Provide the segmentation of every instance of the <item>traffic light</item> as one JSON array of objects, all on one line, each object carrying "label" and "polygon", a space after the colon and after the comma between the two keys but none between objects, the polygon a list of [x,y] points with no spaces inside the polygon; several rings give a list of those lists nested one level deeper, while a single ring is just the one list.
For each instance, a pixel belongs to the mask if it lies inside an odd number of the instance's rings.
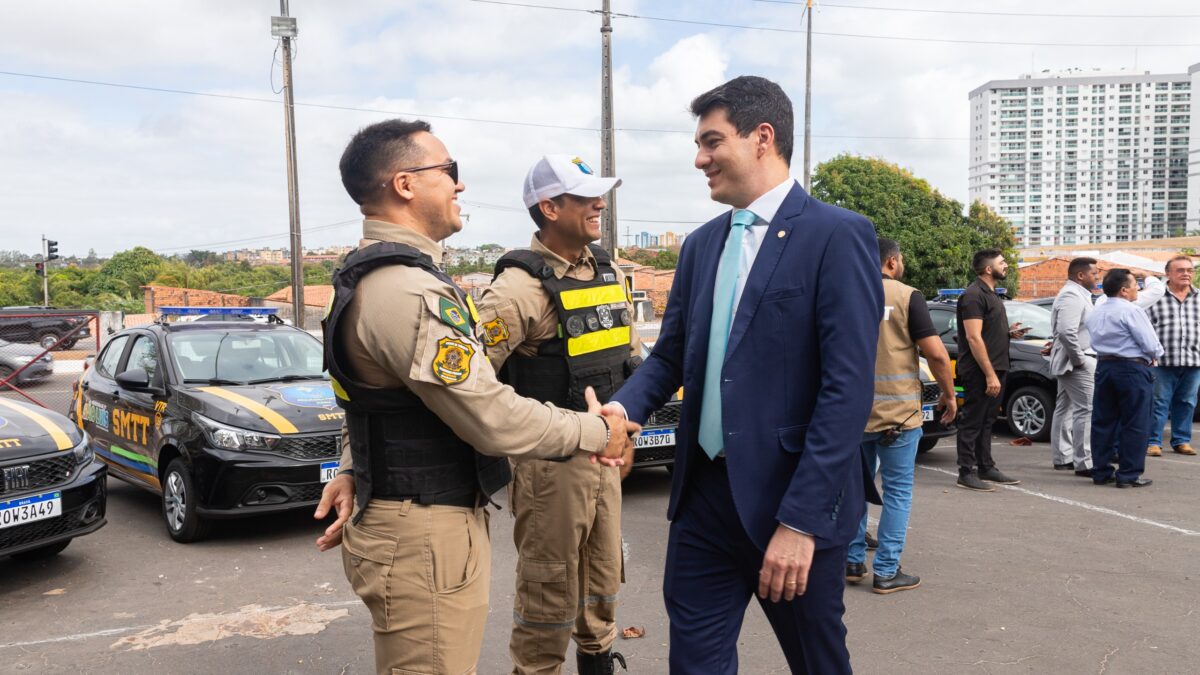
[{"label": "traffic light", "polygon": [[35,268],[37,276],[41,277],[45,276],[45,263],[41,262],[35,262]]},{"label": "traffic light", "polygon": [[58,254],[58,242],[56,241],[46,239],[46,253],[47,251],[46,259],[47,261],[61,258]]}]

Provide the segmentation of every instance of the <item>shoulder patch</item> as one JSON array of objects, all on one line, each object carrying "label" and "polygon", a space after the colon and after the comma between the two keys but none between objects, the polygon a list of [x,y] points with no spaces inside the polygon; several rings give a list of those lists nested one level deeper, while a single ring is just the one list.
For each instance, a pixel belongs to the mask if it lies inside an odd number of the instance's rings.
[{"label": "shoulder patch", "polygon": [[470,327],[462,309],[454,303],[444,298],[439,298],[439,305],[438,316],[443,322],[460,331],[465,335],[470,335]]},{"label": "shoulder patch", "polygon": [[471,359],[474,355],[475,349],[469,342],[448,337],[438,340],[438,350],[434,358],[432,366],[434,374],[441,381],[449,385],[462,383],[470,377],[471,371]]},{"label": "shoulder patch", "polygon": [[496,318],[483,324],[484,332],[484,343],[490,347],[497,345],[508,340],[510,335],[507,325],[501,317],[497,316]]}]

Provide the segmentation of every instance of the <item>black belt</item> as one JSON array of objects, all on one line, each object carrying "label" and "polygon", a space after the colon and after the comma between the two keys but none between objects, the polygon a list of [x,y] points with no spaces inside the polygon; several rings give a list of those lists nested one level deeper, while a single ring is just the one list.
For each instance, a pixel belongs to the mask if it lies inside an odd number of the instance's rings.
[{"label": "black belt", "polygon": [[1099,361],[1123,361],[1134,362],[1146,366],[1151,366],[1151,362],[1145,359],[1137,357],[1124,357],[1112,355],[1102,355],[1097,357]]},{"label": "black belt", "polygon": [[476,493],[452,493],[433,495],[396,495],[372,494],[372,498],[390,501],[410,501],[422,505],[441,505],[471,508],[475,508],[480,502]]}]

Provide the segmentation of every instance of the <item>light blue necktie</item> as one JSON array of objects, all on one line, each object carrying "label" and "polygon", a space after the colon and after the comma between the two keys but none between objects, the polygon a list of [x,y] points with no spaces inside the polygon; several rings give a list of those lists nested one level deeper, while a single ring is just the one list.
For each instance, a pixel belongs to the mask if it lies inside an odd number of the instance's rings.
[{"label": "light blue necktie", "polygon": [[710,458],[714,458],[724,449],[721,395],[721,375],[732,323],[735,293],[740,270],[742,244],[747,228],[758,219],[754,213],[744,209],[733,212],[731,230],[727,238],[719,264],[713,295],[713,302],[699,430],[699,441],[702,448]]}]

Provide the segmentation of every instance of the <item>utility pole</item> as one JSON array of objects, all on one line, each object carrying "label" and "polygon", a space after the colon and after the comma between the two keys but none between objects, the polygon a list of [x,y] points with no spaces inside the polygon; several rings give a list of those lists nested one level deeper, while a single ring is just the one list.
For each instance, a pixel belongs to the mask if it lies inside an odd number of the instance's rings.
[{"label": "utility pole", "polygon": [[806,11],[808,21],[807,26],[806,65],[804,140],[804,160],[803,179],[804,189],[811,192],[811,94],[812,72],[812,25],[813,19],[812,0],[807,0]]},{"label": "utility pole", "polygon": [[49,260],[48,255],[47,239],[44,234],[42,237],[42,255],[43,267],[42,274],[43,296],[43,307],[49,307],[48,294],[48,264]]},{"label": "utility pole", "polygon": [[284,95],[284,118],[289,207],[289,218],[293,306],[293,325],[299,329],[304,329],[303,274],[303,253],[299,217],[298,188],[294,115],[294,99],[292,69],[292,40],[298,35],[296,20],[288,14],[288,0],[280,0],[282,16],[272,17],[272,36],[281,38],[283,55],[282,68]]},{"label": "utility pole", "polygon": [[[602,139],[601,171],[603,177],[615,176],[614,126],[612,104],[612,73],[610,0],[603,0],[601,35],[602,34]],[[619,242],[616,198],[616,193],[613,189],[606,197],[607,207],[602,213],[602,233],[601,244],[615,259]]]}]

